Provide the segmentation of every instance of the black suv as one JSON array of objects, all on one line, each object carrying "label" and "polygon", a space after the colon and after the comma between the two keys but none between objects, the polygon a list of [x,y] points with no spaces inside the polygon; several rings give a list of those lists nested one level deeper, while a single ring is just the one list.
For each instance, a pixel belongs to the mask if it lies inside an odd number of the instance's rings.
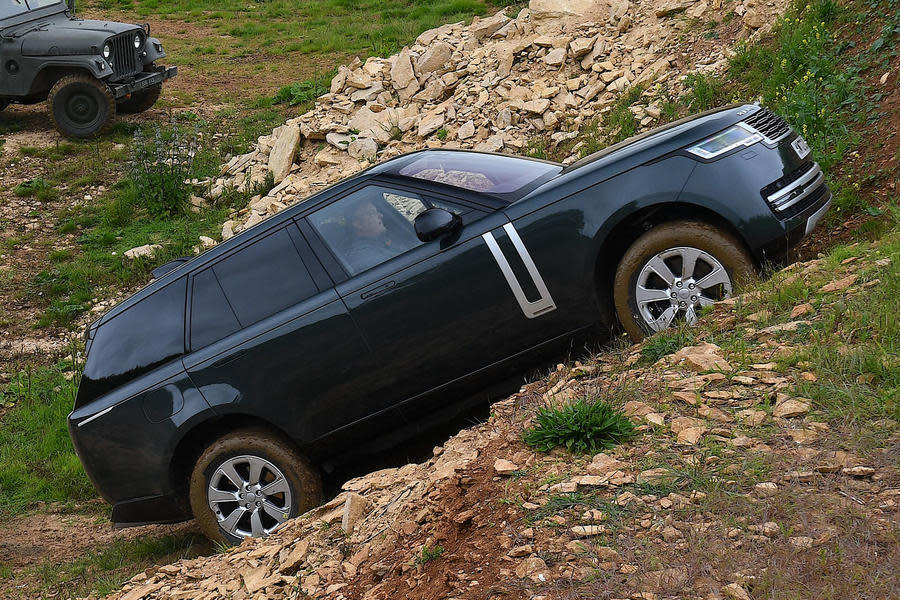
[{"label": "black suv", "polygon": [[176,75],[176,67],[156,66],[155,61],[165,56],[160,41],[149,36],[149,25],[141,26],[114,22],[74,19],[74,1],[50,0],[1,0],[0,8],[0,111],[11,103],[32,104],[47,100],[56,128],[64,135],[75,138],[89,138],[102,133],[113,121],[117,113],[139,113],[152,107],[161,94],[162,82]]},{"label": "black suv", "polygon": [[740,278],[751,275],[763,261],[778,259],[815,226],[832,201],[823,176],[803,141],[778,116],[756,105],[720,109],[655,131],[571,165],[493,154],[435,149],[408,154],[378,165],[300,202],[196,258],[159,267],[155,280],[88,328],[86,365],[69,427],[77,451],[92,481],[113,507],[112,520],[123,523],[183,520],[194,514],[208,536],[231,541],[262,535],[321,500],[319,471],[448,419],[488,393],[489,386],[563,351],[574,338],[621,323],[635,339],[679,320],[694,322],[701,308],[728,296]]}]

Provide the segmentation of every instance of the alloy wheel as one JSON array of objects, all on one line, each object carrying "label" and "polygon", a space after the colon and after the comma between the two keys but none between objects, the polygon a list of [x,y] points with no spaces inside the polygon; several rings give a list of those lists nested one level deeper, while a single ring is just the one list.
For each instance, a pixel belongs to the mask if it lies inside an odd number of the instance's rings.
[{"label": "alloy wheel", "polygon": [[720,261],[710,254],[694,247],[683,246],[667,249],[658,253],[645,263],[636,280],[634,292],[634,297],[640,316],[648,327],[655,332],[663,330],[671,325],[679,318],[692,325],[697,322],[699,309],[731,296],[732,290],[732,281],[727,271]]},{"label": "alloy wheel", "polygon": [[263,537],[269,535],[282,523],[288,519],[292,511],[292,495],[289,483],[279,468],[269,461],[259,456],[242,455],[227,459],[213,471],[207,490],[207,498],[209,506],[223,530],[236,537]]}]

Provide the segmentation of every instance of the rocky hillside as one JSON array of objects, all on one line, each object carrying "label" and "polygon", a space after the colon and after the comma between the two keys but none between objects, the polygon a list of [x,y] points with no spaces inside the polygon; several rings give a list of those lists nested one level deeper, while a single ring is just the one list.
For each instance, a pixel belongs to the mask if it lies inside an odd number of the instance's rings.
[{"label": "rocky hillside", "polygon": [[[748,0],[725,7],[720,0],[534,0],[513,19],[502,13],[465,25],[458,23],[423,32],[412,46],[389,58],[357,60],[339,68],[328,93],[318,98],[315,108],[261,138],[252,152],[233,158],[210,184],[212,199],[221,195],[228,187],[241,188],[264,183],[268,171],[274,174],[275,187],[264,196],[258,196],[223,226],[224,239],[324,187],[381,160],[424,147],[469,148],[488,151],[522,152],[536,136],[551,146],[578,136],[578,129],[608,110],[621,93],[638,86],[647,92],[631,107],[644,129],[653,127],[661,113],[653,98],[681,95],[683,76],[692,71],[720,71],[726,67],[733,43],[768,30],[787,5],[787,0]],[[706,36],[698,23],[727,21],[724,35]]]},{"label": "rocky hillside", "polygon": [[[891,239],[866,247],[854,246],[835,256],[797,264],[777,274],[765,289],[718,303],[702,330],[686,330],[647,340],[643,345],[599,355],[589,362],[558,366],[554,372],[493,406],[489,421],[450,438],[427,462],[377,472],[349,481],[331,502],[291,522],[267,540],[250,540],[223,554],[176,563],[139,574],[112,600],[230,598],[235,600],[313,597],[321,599],[473,598],[691,598],[744,600],[767,597],[889,598],[900,588],[900,462],[900,430],[896,421],[884,418],[857,421],[859,406],[841,405],[838,420],[824,404],[798,394],[818,378],[813,357],[829,353],[822,340],[844,340],[833,351],[853,363],[866,346],[848,347],[857,332],[854,316],[899,285],[900,239]],[[574,456],[561,450],[537,454],[521,442],[537,408],[579,397],[604,398],[625,410],[640,432],[633,441],[596,456]],[[859,382],[870,382],[877,376],[860,369]],[[802,289],[792,301],[782,296]]]}]

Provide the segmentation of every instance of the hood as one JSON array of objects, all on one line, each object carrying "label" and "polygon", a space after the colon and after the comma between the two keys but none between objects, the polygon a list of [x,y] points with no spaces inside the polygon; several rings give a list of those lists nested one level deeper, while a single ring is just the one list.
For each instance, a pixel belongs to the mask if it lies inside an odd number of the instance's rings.
[{"label": "hood", "polygon": [[71,20],[62,15],[55,15],[46,19],[24,24],[13,34],[22,38],[22,54],[26,56],[57,56],[98,54],[106,40],[115,35],[129,31],[140,31],[142,27],[135,25],[108,21],[86,20]]}]

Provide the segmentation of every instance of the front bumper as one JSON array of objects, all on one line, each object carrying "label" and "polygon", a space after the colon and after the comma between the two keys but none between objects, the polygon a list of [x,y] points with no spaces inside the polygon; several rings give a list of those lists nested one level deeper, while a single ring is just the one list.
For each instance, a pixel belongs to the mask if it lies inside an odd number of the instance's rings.
[{"label": "front bumper", "polygon": [[157,67],[155,71],[147,73],[142,73],[136,76],[133,80],[109,85],[115,99],[120,100],[134,93],[151,86],[160,84],[165,81],[177,75],[177,67],[172,66],[168,67]]}]

